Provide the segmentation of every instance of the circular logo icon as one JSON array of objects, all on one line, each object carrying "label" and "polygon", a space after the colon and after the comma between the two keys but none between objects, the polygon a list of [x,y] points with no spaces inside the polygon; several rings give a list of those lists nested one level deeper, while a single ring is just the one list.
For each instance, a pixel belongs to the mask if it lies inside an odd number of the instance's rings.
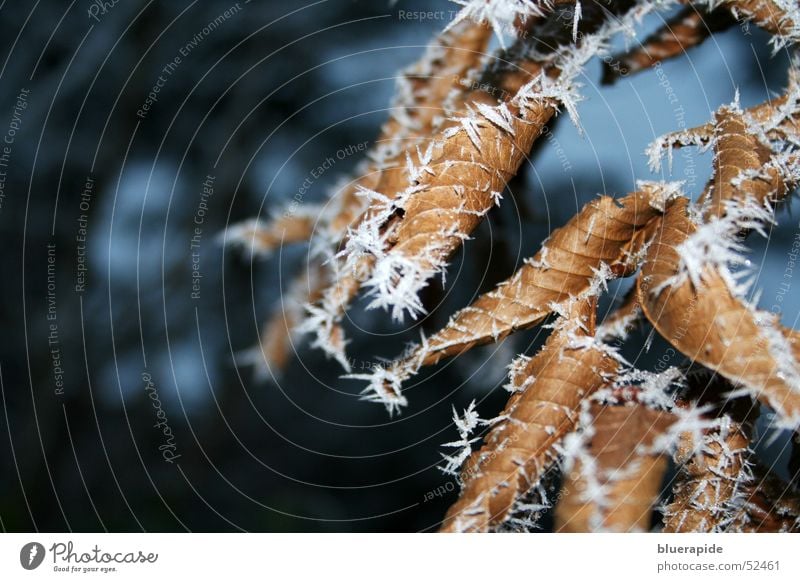
[{"label": "circular logo icon", "polygon": [[23,546],[20,552],[20,562],[23,568],[27,570],[32,570],[41,565],[45,557],[45,549],[43,545],[37,542],[30,542]]}]

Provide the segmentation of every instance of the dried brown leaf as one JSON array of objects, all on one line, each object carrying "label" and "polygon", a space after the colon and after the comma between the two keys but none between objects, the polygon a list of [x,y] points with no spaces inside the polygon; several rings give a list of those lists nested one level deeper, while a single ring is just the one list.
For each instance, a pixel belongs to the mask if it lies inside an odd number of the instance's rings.
[{"label": "dried brown leaf", "polygon": [[676,455],[676,461],[684,463],[673,489],[673,500],[664,510],[664,532],[708,532],[728,530],[742,494],[742,483],[747,480],[749,435],[743,425],[723,416],[718,426],[710,429],[696,443],[691,433],[685,433],[681,436]]},{"label": "dried brown leaf", "polygon": [[375,224],[366,229],[360,244],[363,250],[355,246],[348,252],[357,257],[365,251],[376,256],[376,264],[371,278],[365,282],[373,297],[371,307],[390,308],[393,319],[402,320],[406,311],[414,317],[424,311],[416,296],[433,275],[443,269],[450,254],[472,233],[484,216],[498,201],[508,181],[517,171],[541,130],[555,112],[555,103],[548,98],[522,106],[508,105],[495,106],[491,97],[483,97],[486,108],[445,124],[441,138],[433,142],[429,160],[424,160],[410,186],[399,199],[389,206],[381,201],[376,212]]},{"label": "dried brown leaf", "polygon": [[679,469],[673,488],[673,498],[664,511],[664,532],[697,532],[730,531],[744,505],[746,488],[752,485],[751,451],[749,447],[755,421],[759,411],[757,403],[748,397],[729,398],[734,387],[722,377],[702,370],[687,375],[688,387],[683,405],[702,412],[704,429],[698,424],[694,429],[680,434],[674,457]]},{"label": "dried brown leaf", "polygon": [[617,368],[617,362],[604,348],[594,342],[595,299],[574,302],[570,308],[567,319],[555,330],[539,353],[512,372],[512,384],[519,389],[509,400],[504,410],[485,438],[483,446],[469,457],[462,470],[463,489],[460,498],[449,510],[443,522],[442,532],[483,531],[496,527],[506,519],[518,499],[539,482],[545,471],[557,457],[556,445],[576,428],[581,404],[587,397],[604,385]]},{"label": "dried brown leaf", "polygon": [[800,22],[796,22],[797,5],[791,13],[784,9],[783,2],[777,2],[773,0],[724,0],[723,5],[729,8],[737,18],[744,18],[752,21],[765,30],[773,34],[773,43],[776,49],[797,41],[800,28]]},{"label": "dried brown leaf", "polygon": [[228,239],[243,246],[253,255],[268,254],[274,251],[282,244],[289,244],[306,241],[310,238],[313,232],[316,218],[309,213],[292,213],[288,212],[268,221],[250,220],[234,225],[229,229],[227,235]]},{"label": "dried brown leaf", "polygon": [[682,276],[680,246],[698,229],[687,213],[688,200],[678,199],[667,211],[661,222],[661,227],[649,249],[638,283],[639,301],[648,320],[664,338],[691,360],[718,372],[734,384],[743,386],[776,411],[781,421],[793,426],[800,424],[800,375],[798,371],[797,346],[790,343],[793,333],[781,327],[770,314],[759,312],[733,294],[728,282],[713,264],[705,265],[699,289],[691,278]]},{"label": "dried brown leaf", "polygon": [[448,102],[466,91],[465,82],[486,56],[486,51],[492,31],[476,22],[465,21],[438,35],[418,62],[404,70],[398,80],[399,94],[395,101],[390,118],[384,125],[372,151],[366,156],[372,161],[361,171],[363,175],[336,194],[337,211],[330,220],[331,238],[338,243],[350,227],[354,226],[366,208],[365,199],[359,194],[363,189],[380,191],[390,197],[406,185],[405,173],[406,153],[413,153],[416,146],[420,145],[448,112]]},{"label": "dried brown leaf", "polygon": [[[752,170],[762,170],[761,179],[771,183],[775,179],[776,170],[783,170],[798,163],[795,153],[788,156],[782,154],[787,145],[800,142],[800,79],[796,62],[789,67],[787,88],[783,94],[741,112],[737,103],[720,108],[714,121],[692,128],[666,134],[655,141],[648,150],[652,170],[660,168],[662,155],[666,153],[671,166],[672,149],[688,146],[708,147],[718,138],[722,139],[722,147],[729,150],[724,162],[715,159],[714,166],[717,176],[726,173],[732,179],[747,178],[748,186],[753,184]],[[754,145],[756,158],[763,158],[765,146],[771,153],[768,166],[752,167],[752,158],[737,159],[737,150],[748,151],[741,146]],[[716,182],[711,180],[702,198],[708,200]],[[732,169],[725,172],[719,171],[722,166],[745,169],[745,173],[741,175]],[[726,186],[728,194],[733,194],[732,190]],[[751,196],[758,196],[757,190]]]},{"label": "dried brown leaf", "polygon": [[555,514],[555,530],[562,532],[612,531],[616,532],[647,531],[650,527],[653,506],[657,502],[661,484],[667,468],[667,459],[654,446],[656,439],[664,434],[677,419],[672,413],[653,410],[642,405],[624,406],[605,406],[594,402],[591,408],[591,426],[584,429],[592,433],[585,459],[579,456],[564,481]]},{"label": "dried brown leaf", "polygon": [[638,235],[659,217],[670,194],[669,189],[658,185],[644,185],[642,190],[619,199],[603,196],[589,203],[563,227],[554,231],[536,255],[525,263],[513,276],[454,315],[447,326],[407,353],[404,357],[384,367],[377,368],[372,376],[358,376],[370,379],[372,391],[386,399],[400,399],[400,385],[423,366],[435,364],[443,358],[462,353],[477,345],[500,340],[515,331],[535,326],[576,297],[583,297],[597,293],[608,279],[626,274],[635,268],[635,263],[646,240]]},{"label": "dried brown leaf", "polygon": [[295,349],[294,342],[297,338],[296,329],[304,315],[304,305],[309,301],[317,301],[326,283],[325,270],[319,263],[313,263],[296,276],[281,299],[275,306],[270,316],[262,326],[258,346],[245,352],[239,360],[243,364],[252,365],[263,373],[279,373],[284,370]]},{"label": "dried brown leaf", "polygon": [[729,107],[723,107],[715,115],[714,147],[715,153],[713,164],[714,176],[698,202],[704,206],[704,215],[707,220],[715,216],[725,215],[725,202],[730,201],[741,201],[750,196],[762,205],[765,201],[776,202],[786,195],[788,187],[780,168],[767,166],[773,155],[770,145],[764,144],[745,118],[744,114]]}]

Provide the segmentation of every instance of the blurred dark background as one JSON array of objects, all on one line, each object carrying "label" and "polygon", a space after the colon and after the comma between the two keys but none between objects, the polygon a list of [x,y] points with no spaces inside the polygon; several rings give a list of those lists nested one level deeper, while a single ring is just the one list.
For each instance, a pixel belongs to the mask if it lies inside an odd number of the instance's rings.
[{"label": "blurred dark background", "polygon": [[[534,349],[544,332],[534,331],[434,368],[408,389],[409,409],[391,420],[381,407],[358,400],[361,383],[341,380],[339,366],[303,345],[278,383],[234,362],[236,355],[254,344],[260,325],[308,251],[303,245],[257,261],[222,246],[218,236],[230,223],[267,214],[291,200],[312,169],[339,150],[373,140],[386,117],[398,69],[414,61],[457,6],[445,1],[324,0],[316,2],[197,0],[95,2],[43,0],[33,3],[0,2],[0,129],[8,157],[0,207],[0,388],[0,529],[7,531],[415,531],[435,528],[458,489],[439,470],[441,444],[455,439],[450,407],[464,408],[475,398],[482,416],[492,417],[503,407],[505,367],[516,352]],[[427,299],[439,307],[419,325],[391,326],[383,316],[355,307],[349,327],[355,370],[396,354],[423,329],[434,330],[476,294],[510,275],[544,238],[598,192],[623,194],[649,175],[643,149],[658,134],[702,123],[739,88],[744,106],[759,102],[784,85],[786,58],[771,57],[764,34],[737,27],[663,68],[680,101],[672,105],[652,71],[601,89],[599,62],[588,67],[581,109],[585,136],[562,118],[507,194],[503,203],[455,259],[445,290]],[[753,241],[764,305],[772,305],[798,220],[785,212],[769,241]],[[671,179],[686,179],[691,192],[701,190],[709,168],[707,155],[677,156]],[[357,164],[358,156],[347,156],[314,182],[302,203],[320,201],[334,182]],[[630,358],[643,367],[665,353],[657,343],[645,354],[636,336]],[[783,304],[783,323],[797,328],[800,300],[795,292]],[[777,466],[785,465],[784,439],[762,445]],[[444,10],[445,18],[408,19],[400,11]],[[200,271],[200,299],[192,299],[192,269]],[[203,218],[197,249],[190,248],[196,217]],[[642,25],[646,32],[661,21],[655,16]],[[214,194],[201,196],[211,175]],[[626,288],[624,282],[613,289],[612,300]]]}]

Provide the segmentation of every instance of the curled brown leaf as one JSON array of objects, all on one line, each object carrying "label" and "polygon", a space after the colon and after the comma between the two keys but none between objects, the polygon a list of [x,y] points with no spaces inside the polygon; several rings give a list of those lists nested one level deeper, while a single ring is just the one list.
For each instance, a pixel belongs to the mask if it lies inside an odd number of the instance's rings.
[{"label": "curled brown leaf", "polygon": [[638,404],[623,406],[608,406],[593,402],[590,410],[591,422],[584,430],[591,433],[587,449],[583,455],[578,456],[571,470],[565,477],[555,515],[555,530],[563,532],[584,532],[603,531],[624,532],[649,530],[653,507],[658,499],[661,483],[667,470],[667,458],[653,445],[677,419],[669,412],[654,410]]},{"label": "curled brown leaf", "polygon": [[757,310],[733,294],[729,282],[711,262],[703,267],[701,283],[683,275],[680,247],[698,228],[687,213],[688,201],[680,198],[667,211],[648,253],[638,284],[639,301],[646,317],[661,335],[688,358],[718,372],[734,384],[743,386],[776,411],[782,423],[796,427],[800,421],[800,381],[796,345],[792,346],[793,333],[779,325],[772,315]]},{"label": "curled brown leaf", "polygon": [[570,307],[568,316],[552,334],[541,351],[532,358],[519,364],[512,373],[511,382],[517,391],[512,395],[497,422],[485,437],[483,446],[469,457],[462,470],[463,489],[459,499],[449,510],[442,526],[442,532],[484,531],[496,527],[508,517],[516,501],[539,482],[546,470],[558,457],[556,446],[565,435],[575,431],[582,401],[604,385],[617,369],[617,361],[601,345],[594,342],[595,299],[575,301]]}]

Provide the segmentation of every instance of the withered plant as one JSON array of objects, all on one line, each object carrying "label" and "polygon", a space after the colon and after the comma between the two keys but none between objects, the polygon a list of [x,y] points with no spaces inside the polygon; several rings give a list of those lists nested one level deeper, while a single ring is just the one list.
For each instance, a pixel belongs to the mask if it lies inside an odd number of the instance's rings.
[{"label": "withered plant", "polygon": [[[442,531],[529,530],[552,508],[557,531],[649,531],[658,506],[665,531],[797,531],[800,527],[800,499],[794,486],[760,463],[754,452],[754,424],[759,412],[773,415],[771,431],[797,431],[800,418],[800,335],[755,305],[745,239],[752,231],[766,236],[777,211],[800,181],[800,76],[794,45],[800,38],[800,7],[788,0],[720,0],[690,3],[663,1],[456,0],[463,8],[417,63],[400,74],[391,116],[354,176],[333,191],[324,205],[279,211],[272,222],[255,221],[237,226],[225,236],[263,255],[282,245],[311,240],[310,258],[264,328],[256,357],[275,374],[289,360],[290,342],[310,333],[313,344],[343,364],[348,378],[367,381],[363,396],[395,414],[408,404],[402,385],[424,367],[545,322],[552,331],[542,349],[533,356],[521,355],[510,365],[507,405],[491,420],[481,420],[472,406],[455,418],[459,439],[450,443],[442,470],[458,477],[463,490],[442,521]],[[634,193],[596,198],[549,236],[519,270],[452,316],[447,324],[391,361],[362,373],[351,373],[342,320],[359,293],[397,322],[427,313],[420,292],[447,269],[448,260],[503,197],[506,187],[561,110],[579,127],[580,78],[589,59],[603,57],[606,82],[644,70],[687,51],[723,29],[746,21],[771,33],[773,50],[791,53],[784,92],[752,108],[741,108],[736,94],[701,127],[660,137],[647,150],[654,172],[679,148],[699,148],[713,155],[713,173],[699,199],[690,201],[679,182],[641,181]],[[686,358],[684,365],[657,372],[635,368],[619,351],[633,329],[648,326]],[[645,14],[669,10],[676,14],[663,27],[625,54],[608,54],[613,36],[633,33]],[[614,313],[597,322],[598,298],[608,291],[609,280],[635,276],[633,289]],[[493,31],[502,41],[497,53],[488,53]],[[667,479],[670,456],[676,471]]]}]

